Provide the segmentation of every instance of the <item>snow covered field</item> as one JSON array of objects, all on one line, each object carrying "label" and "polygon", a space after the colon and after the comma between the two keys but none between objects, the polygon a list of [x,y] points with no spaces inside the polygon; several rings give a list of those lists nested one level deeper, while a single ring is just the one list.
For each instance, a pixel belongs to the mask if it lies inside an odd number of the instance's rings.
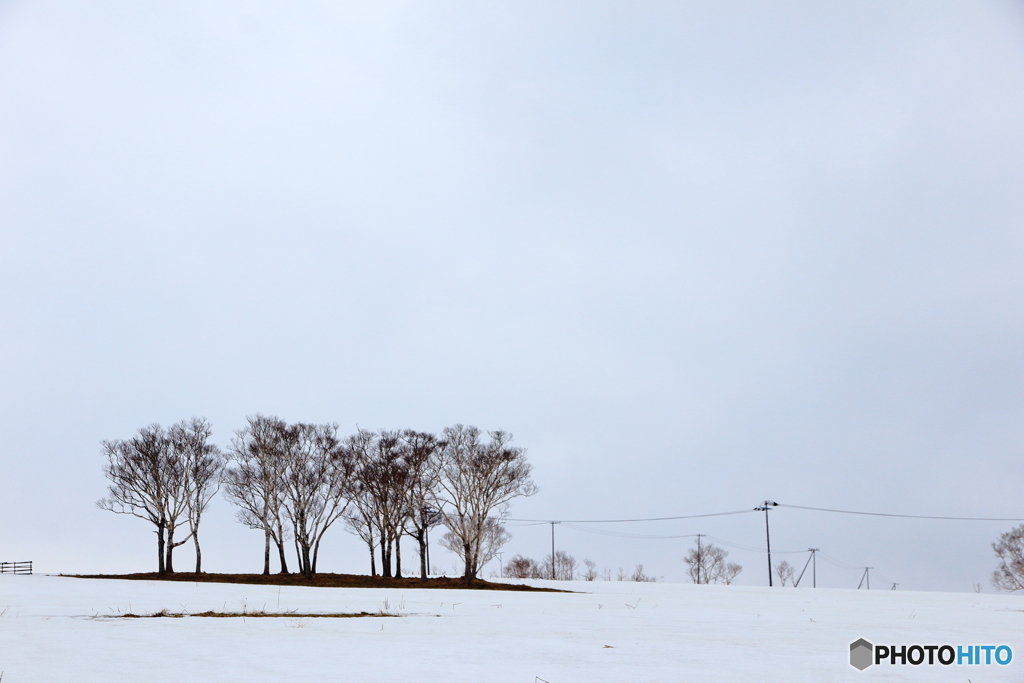
[{"label": "snow covered field", "polygon": [[[1024,681],[1024,599],[1010,595],[707,586],[605,582],[533,582],[582,592],[574,594],[423,590],[328,589],[220,584],[158,583],[7,575],[0,578],[0,666],[4,683],[38,682],[289,681],[406,681],[534,683],[537,677],[551,683],[649,681]],[[873,666],[860,673],[848,664],[848,645],[861,636],[874,643],[967,644],[1008,644],[1014,649],[1014,660],[1008,666]],[[372,612],[390,608],[402,618],[315,619],[311,618],[210,618],[108,619],[99,617],[120,612],[150,613],[165,609],[175,612],[227,611]]]}]

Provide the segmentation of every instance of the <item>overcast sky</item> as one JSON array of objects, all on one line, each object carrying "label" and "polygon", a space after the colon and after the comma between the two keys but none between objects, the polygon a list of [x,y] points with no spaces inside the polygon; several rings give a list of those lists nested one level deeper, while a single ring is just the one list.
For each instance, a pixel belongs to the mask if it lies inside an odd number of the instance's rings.
[{"label": "overcast sky", "polygon": [[[794,505],[915,514],[1024,518],[1024,7],[1018,2],[571,3],[42,3],[0,2],[0,506],[0,560],[34,560],[44,572],[153,570],[156,546],[147,523],[95,509],[105,491],[100,440],[130,437],[142,425],[205,415],[222,447],[256,411],[294,421],[438,431],[454,422],[510,431],[528,452],[540,493],[512,505],[513,518],[568,520],[685,515],[748,509],[767,498]],[[876,567],[872,587],[969,591],[996,567],[990,543],[1013,522],[944,522],[843,516],[780,508],[771,512],[774,550],[814,548],[845,564]],[[608,537],[565,526],[556,529],[558,547],[614,570],[643,562],[646,572],[679,582],[689,540]],[[766,584],[763,514],[648,524],[583,525],[625,533],[668,536],[705,533],[727,542],[745,584]],[[204,521],[204,568],[211,571],[260,571],[263,535],[235,523],[231,506],[219,500]],[[368,572],[362,543],[339,527],[325,538],[321,570]],[[514,526],[504,555],[549,553],[550,525]],[[818,563],[818,585],[856,588],[861,570]],[[451,572],[456,559],[435,547],[433,563]],[[774,557],[802,567],[806,553]]]}]

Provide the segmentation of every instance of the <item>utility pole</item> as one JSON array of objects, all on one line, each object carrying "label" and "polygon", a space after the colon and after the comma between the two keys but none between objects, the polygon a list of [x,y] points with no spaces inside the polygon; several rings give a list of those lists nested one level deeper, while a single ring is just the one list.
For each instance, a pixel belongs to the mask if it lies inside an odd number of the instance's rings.
[{"label": "utility pole", "polygon": [[820,549],[814,548],[809,548],[808,550],[811,554],[808,559],[798,578],[794,584],[794,587],[798,587],[801,579],[805,572],[808,565],[812,565],[813,587],[816,587],[816,552]]},{"label": "utility pole", "polygon": [[768,515],[768,511],[773,507],[778,505],[775,501],[765,500],[761,506],[754,508],[757,511],[765,511],[766,533],[766,540],[768,567],[769,587],[773,587],[771,558],[770,551],[770,535]]},{"label": "utility pole", "polygon": [[897,586],[900,584],[895,582],[891,584],[891,590],[894,591],[896,590],[896,586]]},{"label": "utility pole", "polygon": [[697,566],[697,580],[696,582],[699,586],[701,575],[701,566],[703,562],[701,544],[701,537],[705,536],[705,534],[697,534],[698,541]]},{"label": "utility pole", "polygon": [[555,539],[554,528],[556,524],[560,524],[560,521],[551,521],[551,545],[552,549],[551,556],[551,579],[556,581],[555,562]]},{"label": "utility pole", "polygon": [[866,589],[870,591],[870,577],[869,572],[872,567],[865,567],[865,571],[858,586],[858,590],[864,585],[866,580]]}]

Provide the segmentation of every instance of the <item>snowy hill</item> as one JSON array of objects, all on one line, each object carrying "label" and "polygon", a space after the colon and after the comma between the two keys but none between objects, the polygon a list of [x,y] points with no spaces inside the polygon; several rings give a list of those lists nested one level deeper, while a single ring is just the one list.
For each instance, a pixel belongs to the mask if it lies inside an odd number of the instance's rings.
[{"label": "snowy hill", "polygon": [[[53,681],[83,683],[199,681],[407,681],[535,683],[537,677],[550,683],[648,681],[1021,681],[1024,677],[1024,601],[1020,596],[602,582],[531,582],[581,592],[573,594],[425,590],[339,589],[78,579],[37,575],[0,578],[0,666],[4,683]],[[878,644],[1007,644],[1016,657],[1009,665],[877,665],[860,672],[849,665],[849,644],[861,637]],[[164,609],[174,612],[249,611],[316,613],[396,612],[401,617],[333,618],[105,618],[120,613],[148,614]]]}]

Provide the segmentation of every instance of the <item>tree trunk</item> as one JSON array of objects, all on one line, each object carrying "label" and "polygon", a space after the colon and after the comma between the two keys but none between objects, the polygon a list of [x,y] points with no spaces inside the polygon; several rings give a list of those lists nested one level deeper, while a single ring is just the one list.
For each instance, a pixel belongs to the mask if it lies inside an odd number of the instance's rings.
[{"label": "tree trunk", "polygon": [[381,546],[381,562],[382,566],[381,571],[383,577],[388,578],[392,577],[391,570],[391,542],[389,538],[387,538],[387,534],[382,534],[380,548]]},{"label": "tree trunk", "polygon": [[281,574],[289,574],[286,558],[286,553],[284,549],[285,540],[285,532],[279,517],[277,519],[277,532],[275,538],[275,542],[278,548]]},{"label": "tree trunk", "polygon": [[270,545],[271,535],[269,531],[265,529],[265,540],[264,563],[263,575],[270,575]]},{"label": "tree trunk", "polygon": [[396,564],[395,577],[397,578],[402,578],[401,559],[400,541],[402,533],[400,532],[396,534],[395,543]]},{"label": "tree trunk", "polygon": [[194,541],[196,554],[196,564],[195,573],[198,574],[202,573],[201,566],[201,550],[200,543],[198,539],[197,531],[193,531],[192,536]]},{"label": "tree trunk", "polygon": [[173,564],[173,551],[175,547],[173,540],[175,530],[174,526],[170,526],[167,531],[167,540],[165,550],[166,554],[165,567],[164,569],[167,574],[174,573]]},{"label": "tree trunk", "polygon": [[469,585],[475,577],[472,567],[473,559],[471,556],[471,545],[467,543],[468,544],[463,544],[464,552],[464,560],[465,564],[464,573],[464,582]]},{"label": "tree trunk", "polygon": [[316,575],[317,569],[317,563],[319,551],[320,542],[323,534],[321,533],[320,537],[318,537],[313,548],[312,563],[312,573]]},{"label": "tree trunk", "polygon": [[284,548],[284,543],[279,541],[275,540],[279,553],[280,569],[280,574],[289,574],[286,558],[286,554]]},{"label": "tree trunk", "polygon": [[165,568],[165,546],[164,523],[162,519],[157,525],[158,547],[158,573],[162,575],[166,573]]},{"label": "tree trunk", "polygon": [[176,542],[173,539],[175,527],[169,525],[167,533],[167,539],[165,549],[166,558],[165,567],[166,573],[174,573],[173,562],[173,553],[174,549],[186,543],[191,538],[192,534],[190,534],[180,541]]},{"label": "tree trunk", "polygon": [[427,581],[428,576],[428,571],[426,555],[425,530],[421,528],[418,531],[417,539],[419,546],[421,580]]},{"label": "tree trunk", "polygon": [[302,550],[303,574],[311,578],[313,574],[313,571],[309,546],[306,544],[302,544]]},{"label": "tree trunk", "polygon": [[376,557],[374,544],[371,536],[371,540],[367,542],[369,550],[371,561],[371,576],[375,577],[377,576],[376,561]]}]

